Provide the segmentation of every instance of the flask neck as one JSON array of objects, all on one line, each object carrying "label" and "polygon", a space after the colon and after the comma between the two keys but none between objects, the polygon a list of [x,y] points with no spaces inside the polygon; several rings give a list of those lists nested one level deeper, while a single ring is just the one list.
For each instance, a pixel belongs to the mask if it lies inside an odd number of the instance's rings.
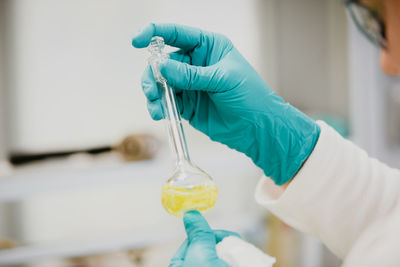
[{"label": "flask neck", "polygon": [[162,93],[163,105],[163,109],[169,132],[170,142],[177,158],[177,165],[188,163],[190,164],[190,158],[188,152],[180,115],[176,102],[174,92],[170,86],[168,86],[166,79],[160,74],[160,63],[169,56],[163,51],[164,45],[164,40],[160,37],[153,37],[148,48],[151,55],[149,59],[149,63],[152,69],[157,85]]},{"label": "flask neck", "polygon": [[183,167],[188,165],[192,165],[192,163],[189,157],[183,156],[185,157],[179,158],[177,159],[176,164],[177,167]]}]

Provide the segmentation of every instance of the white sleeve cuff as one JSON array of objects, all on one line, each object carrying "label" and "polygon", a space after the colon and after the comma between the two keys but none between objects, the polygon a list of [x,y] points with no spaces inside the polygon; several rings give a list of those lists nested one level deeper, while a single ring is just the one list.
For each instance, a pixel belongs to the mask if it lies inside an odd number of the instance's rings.
[{"label": "white sleeve cuff", "polygon": [[393,169],[373,158],[369,158],[366,152],[342,137],[334,130],[323,122],[318,121],[321,130],[318,142],[310,156],[288,186],[285,191],[272,184],[266,177],[262,178],[257,187],[255,197],[257,202],[265,207],[288,224],[303,232],[308,233],[324,242],[340,259],[345,257],[359,238],[371,224],[389,215],[400,200],[400,170]]},{"label": "white sleeve cuff", "polygon": [[[307,220],[307,214],[309,211],[304,209],[307,204],[306,202],[310,199],[312,194],[321,194],[322,188],[326,186],[326,179],[321,179],[322,174],[327,172],[326,165],[327,155],[332,158],[336,152],[332,148],[332,140],[336,139],[338,134],[322,121],[317,121],[321,129],[319,139],[313,151],[307,160],[285,190],[273,183],[270,179],[265,176],[261,178],[256,188],[255,198],[258,203],[268,209],[282,219],[288,224],[297,229],[306,232],[312,222],[313,214],[309,214],[310,220]],[[317,202],[313,202],[310,207],[320,204]]]}]

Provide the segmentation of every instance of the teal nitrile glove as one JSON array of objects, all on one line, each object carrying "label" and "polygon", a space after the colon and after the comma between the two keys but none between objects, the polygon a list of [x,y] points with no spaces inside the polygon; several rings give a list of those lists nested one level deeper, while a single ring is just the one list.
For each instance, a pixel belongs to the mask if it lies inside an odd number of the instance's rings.
[{"label": "teal nitrile glove", "polygon": [[206,266],[213,267],[228,267],[228,264],[217,256],[216,248],[216,244],[220,242],[224,238],[233,235],[239,237],[239,234],[233,232],[221,230],[213,231],[204,218],[198,211],[190,211],[185,213],[183,219],[186,232],[188,237],[179,248],[171,260],[169,267],[183,267],[187,266],[194,267]]},{"label": "teal nitrile glove", "polygon": [[[149,24],[140,31],[132,40],[133,47],[141,48],[146,47],[153,36],[160,36],[164,38],[166,44],[180,48],[180,50],[170,54],[170,58],[160,65],[160,70],[167,82],[175,91],[178,105],[183,118],[188,120],[192,126],[209,136],[212,140],[220,142],[249,156],[276,184],[281,185],[287,182],[294,176],[311,153],[318,139],[320,130],[318,125],[311,119],[276,95],[232,44],[230,40],[223,35],[204,31],[186,26],[171,24]],[[161,93],[157,88],[150,67],[146,68],[142,78],[142,84],[143,90],[148,100],[148,108],[152,117],[157,120],[163,117],[161,101]]]}]

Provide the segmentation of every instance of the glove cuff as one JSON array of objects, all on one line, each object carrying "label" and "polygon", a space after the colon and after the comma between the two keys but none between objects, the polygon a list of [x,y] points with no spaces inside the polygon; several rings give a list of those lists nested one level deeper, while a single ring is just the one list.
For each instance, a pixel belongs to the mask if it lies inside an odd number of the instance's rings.
[{"label": "glove cuff", "polygon": [[[318,140],[320,132],[320,128],[316,122],[312,119],[294,107],[286,103],[278,103],[280,112],[274,112],[275,117],[267,116],[263,128],[257,127],[257,133],[261,142],[257,144],[259,153],[257,158],[253,160],[259,167],[263,169],[264,173],[274,181],[278,185],[283,185],[293,178],[312,152]],[[268,131],[264,127],[269,127]],[[265,137],[266,134],[271,136]]]}]

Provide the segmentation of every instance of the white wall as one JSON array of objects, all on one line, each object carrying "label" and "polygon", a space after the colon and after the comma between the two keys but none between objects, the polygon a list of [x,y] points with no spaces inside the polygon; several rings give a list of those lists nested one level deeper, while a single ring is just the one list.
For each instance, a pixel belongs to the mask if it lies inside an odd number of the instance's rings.
[{"label": "white wall", "polygon": [[0,160],[5,157],[6,145],[6,101],[6,96],[5,89],[6,91],[5,72],[5,50],[6,42],[5,38],[6,24],[6,11],[5,7],[6,1],[0,1]]},{"label": "white wall", "polygon": [[11,145],[14,150],[45,150],[91,146],[117,142],[126,134],[133,131],[143,131],[158,132],[161,124],[153,122],[147,113],[146,102],[140,87],[140,77],[144,68],[147,55],[147,51],[131,48],[130,39],[140,27],[149,22],[173,22],[196,26],[209,30],[222,32],[229,36],[253,65],[260,67],[258,33],[259,29],[255,16],[256,9],[255,0],[247,1],[218,1],[206,0],[202,1],[156,0],[141,1],[123,0],[114,1],[100,0],[61,0],[57,1],[45,0],[13,0],[9,11],[11,16],[12,48],[10,52],[12,74],[11,81],[12,140]]},{"label": "white wall", "polygon": [[306,111],[331,113],[347,118],[348,109],[347,48],[347,24],[344,7],[340,1],[318,0],[284,1],[275,0],[275,30],[277,59],[275,63],[277,79],[276,86],[281,96],[294,105]]}]

